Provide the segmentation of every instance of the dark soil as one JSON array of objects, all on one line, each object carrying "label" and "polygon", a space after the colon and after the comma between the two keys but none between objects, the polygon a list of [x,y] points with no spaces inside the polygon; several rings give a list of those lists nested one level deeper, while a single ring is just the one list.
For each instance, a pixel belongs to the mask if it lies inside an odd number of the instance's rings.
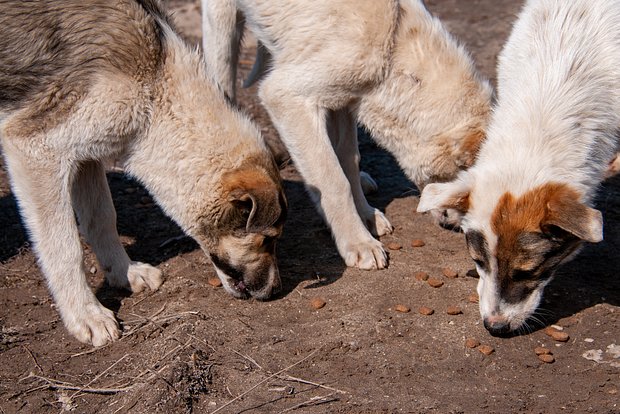
[{"label": "dark soil", "polygon": [[[465,273],[474,267],[466,252],[463,235],[436,227],[429,216],[414,213],[419,195],[391,157],[362,136],[363,168],[377,180],[381,190],[370,197],[370,203],[384,210],[396,229],[392,235],[381,238],[384,243],[398,242],[403,249],[390,251],[390,267],[381,271],[362,271],[345,267],[334,246],[329,231],[309,201],[295,168],[289,163],[281,169],[291,212],[277,253],[285,290],[272,301],[237,300],[206,282],[215,275],[208,258],[154,204],[142,202],[146,191],[137,183],[116,172],[108,175],[117,210],[119,230],[131,258],[155,264],[166,273],[166,281],[157,292],[132,295],[106,287],[94,257],[86,247],[85,264],[99,299],[116,312],[125,332],[121,340],[97,350],[79,343],[68,334],[59,319],[29,245],[3,168],[0,173],[0,413],[58,413],[66,410],[81,413],[277,413],[282,412],[305,413],[620,413],[620,277],[620,176],[607,182],[601,189],[598,206],[605,214],[605,242],[587,247],[548,287],[543,305],[546,323],[559,325],[571,336],[567,343],[555,342],[540,329],[514,338],[491,338],[480,322],[477,304],[468,301],[478,281]],[[427,5],[472,52],[481,71],[493,80],[496,56],[522,2],[509,0],[427,0]],[[192,43],[198,43],[200,32],[199,4],[193,0],[171,0],[179,28]],[[260,123],[267,138],[277,147],[277,137],[250,89],[241,92],[241,105]],[[533,350],[540,345],[551,349],[556,362],[549,364],[540,361]],[[468,337],[495,349],[489,356],[465,346]],[[436,289],[413,276],[421,270],[445,283]],[[241,60],[241,78],[252,66],[251,40]],[[458,271],[458,278],[446,278],[441,272],[445,267]],[[327,303],[316,311],[309,303],[317,296]],[[429,317],[417,312],[422,305],[435,310]],[[460,306],[461,314],[447,315],[448,306]],[[425,240],[424,247],[410,247],[413,239]],[[412,308],[408,313],[396,312],[396,304]]]}]

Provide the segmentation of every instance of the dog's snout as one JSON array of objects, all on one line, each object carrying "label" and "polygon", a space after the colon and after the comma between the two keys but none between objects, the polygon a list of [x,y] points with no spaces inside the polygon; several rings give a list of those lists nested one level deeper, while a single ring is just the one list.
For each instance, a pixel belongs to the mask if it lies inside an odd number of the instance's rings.
[{"label": "dog's snout", "polygon": [[495,316],[483,319],[484,326],[491,335],[496,336],[500,336],[508,334],[511,331],[510,324],[507,319],[501,317]]}]

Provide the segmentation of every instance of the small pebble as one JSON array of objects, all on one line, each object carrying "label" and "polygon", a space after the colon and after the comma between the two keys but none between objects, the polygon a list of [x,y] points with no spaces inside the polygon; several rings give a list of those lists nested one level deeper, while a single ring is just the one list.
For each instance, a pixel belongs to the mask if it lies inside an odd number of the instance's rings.
[{"label": "small pebble", "polygon": [[434,313],[434,309],[424,306],[423,306],[419,308],[418,311],[420,314],[428,316],[433,314]]},{"label": "small pebble", "polygon": [[452,269],[448,268],[444,268],[443,270],[442,268],[442,274],[446,277],[451,279],[459,277],[458,276],[458,272]]},{"label": "small pebble", "polygon": [[323,308],[326,304],[326,302],[321,298],[317,297],[310,299],[310,304],[312,308],[317,309],[317,310]]},{"label": "small pebble", "polygon": [[431,287],[436,288],[443,286],[444,282],[438,279],[434,278],[429,278],[427,281],[427,282]]},{"label": "small pebble", "polygon": [[594,342],[594,339],[592,338],[586,338],[585,337],[584,342],[590,343]]},{"label": "small pebble", "polygon": [[541,354],[539,355],[538,356],[539,360],[540,360],[545,363],[553,363],[555,360],[553,355],[549,354]]},{"label": "small pebble", "polygon": [[423,240],[419,239],[415,239],[411,241],[411,246],[414,247],[421,247],[425,245],[425,242]]},{"label": "small pebble", "polygon": [[545,334],[549,336],[556,341],[561,342],[566,342],[569,340],[569,336],[567,332],[560,331],[552,327],[547,327],[544,331]]},{"label": "small pebble", "polygon": [[91,274],[95,274],[97,271],[97,270],[96,266],[92,266],[89,270],[89,271]]},{"label": "small pebble", "polygon": [[548,348],[540,346],[536,347],[535,347],[534,351],[536,354],[537,355],[551,354],[551,352]]},{"label": "small pebble", "polygon": [[465,346],[472,349],[477,347],[480,346],[480,341],[474,338],[467,338],[465,342]]},{"label": "small pebble", "polygon": [[471,303],[478,303],[479,301],[479,297],[477,293],[474,293],[468,296],[468,301]]},{"label": "small pebble", "polygon": [[474,278],[479,278],[479,275],[476,269],[471,269],[466,272],[466,276]]},{"label": "small pebble", "polygon": [[449,306],[447,309],[447,314],[450,315],[457,315],[462,314],[462,310],[457,306]]},{"label": "small pebble", "polygon": [[421,271],[414,274],[415,279],[419,281],[426,281],[430,278],[429,277],[428,273],[424,272]]},{"label": "small pebble", "polygon": [[490,355],[491,354],[495,351],[494,348],[488,345],[481,345],[476,348],[480,351],[480,352],[486,355]]},{"label": "small pebble", "polygon": [[387,244],[387,248],[390,250],[398,250],[402,249],[402,245],[400,243],[396,242],[391,242]]},{"label": "small pebble", "polygon": [[208,284],[214,287],[218,287],[222,286],[222,284],[221,280],[217,277],[209,277],[207,281]]},{"label": "small pebble", "polygon": [[398,304],[399,305],[395,305],[394,310],[398,312],[405,313],[411,312],[410,311],[411,309],[407,306],[406,305]]}]

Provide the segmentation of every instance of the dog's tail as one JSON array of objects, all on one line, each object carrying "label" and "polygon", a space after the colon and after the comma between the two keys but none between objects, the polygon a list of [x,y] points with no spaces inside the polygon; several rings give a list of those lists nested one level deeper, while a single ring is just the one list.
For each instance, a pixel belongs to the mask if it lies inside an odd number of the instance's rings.
[{"label": "dog's tail", "polygon": [[234,102],[236,93],[235,86],[239,49],[245,23],[243,15],[237,9],[235,0],[202,0],[202,14],[203,48],[207,69],[228,98]]}]

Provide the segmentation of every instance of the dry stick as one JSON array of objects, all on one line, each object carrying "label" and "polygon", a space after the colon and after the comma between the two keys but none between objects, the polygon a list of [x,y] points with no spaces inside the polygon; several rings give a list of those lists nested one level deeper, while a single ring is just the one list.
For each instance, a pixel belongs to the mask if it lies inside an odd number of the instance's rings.
[{"label": "dry stick", "polygon": [[42,374],[44,373],[43,369],[42,369],[37,360],[31,351],[25,346],[22,347],[28,352],[28,353],[33,360],[36,366]]},{"label": "dry stick", "polygon": [[[125,354],[125,355],[116,361],[106,369],[86,384],[84,387],[87,387],[100,378],[113,368],[113,367],[119,363],[129,355],[130,354]],[[70,396],[70,400],[74,398],[79,392],[79,390],[74,393],[74,394]]]},{"label": "dry stick", "polygon": [[42,380],[48,383],[47,387],[66,390],[72,390],[77,391],[76,394],[79,392],[87,393],[108,394],[112,394],[129,390],[129,389],[133,388],[133,384],[128,386],[119,388],[93,388],[81,387],[73,385],[66,385],[66,383],[45,377],[32,374],[25,378],[33,378],[37,379]]},{"label": "dry stick", "polygon": [[303,379],[291,376],[292,375],[285,374],[287,375],[279,375],[278,378],[285,380],[297,382],[304,384],[312,385],[317,387],[322,388],[343,394],[349,394],[348,392],[341,390],[328,386]]},{"label": "dry stick", "polygon": [[284,372],[305,361],[315,355],[321,348],[321,346],[308,355],[300,360],[289,366],[284,368],[277,372],[269,376],[256,384],[241,394],[229,401],[225,404],[213,411],[211,414],[214,414],[246,395],[259,386],[274,377]]},{"label": "dry stick", "polygon": [[[310,399],[281,411],[277,414],[282,414],[288,412],[301,408],[312,405],[316,405],[323,404],[331,402],[338,400],[333,397],[333,393],[322,396],[317,396],[310,398]],[[331,397],[331,399],[327,399]]]}]

